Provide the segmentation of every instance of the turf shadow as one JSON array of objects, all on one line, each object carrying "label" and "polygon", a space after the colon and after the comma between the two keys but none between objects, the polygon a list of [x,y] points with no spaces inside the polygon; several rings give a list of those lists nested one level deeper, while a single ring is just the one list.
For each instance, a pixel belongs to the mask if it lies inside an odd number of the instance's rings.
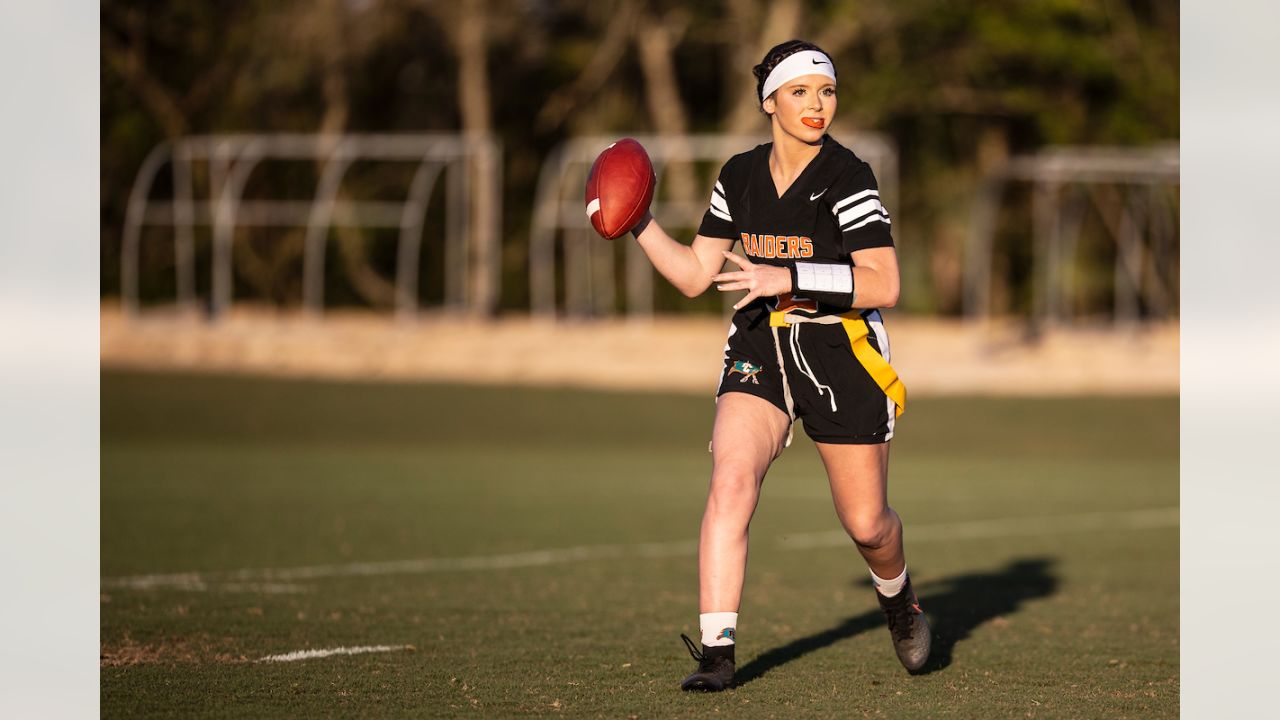
[{"label": "turf shadow", "polygon": [[[1049,558],[1031,558],[1012,561],[1000,570],[961,575],[921,587],[919,594],[932,625],[933,643],[929,661],[916,675],[938,672],[951,664],[955,645],[968,638],[977,627],[996,618],[1013,613],[1026,601],[1051,596],[1057,589],[1059,581],[1052,571],[1053,560]],[[771,670],[795,659],[865,631],[885,628],[882,612],[876,609],[846,619],[837,626],[771,649],[756,657],[738,670],[734,684],[740,687],[763,676]]]},{"label": "turf shadow", "polygon": [[990,573],[973,573],[952,578],[938,589],[930,588],[924,605],[931,621],[933,632],[933,642],[929,662],[915,674],[924,675],[944,669],[952,663],[953,651],[958,643],[969,638],[974,630],[986,622],[1016,612],[1024,602],[1050,596],[1058,589],[1059,581],[1052,568],[1054,561],[1049,558],[1030,558],[1010,562],[1004,569]]}]

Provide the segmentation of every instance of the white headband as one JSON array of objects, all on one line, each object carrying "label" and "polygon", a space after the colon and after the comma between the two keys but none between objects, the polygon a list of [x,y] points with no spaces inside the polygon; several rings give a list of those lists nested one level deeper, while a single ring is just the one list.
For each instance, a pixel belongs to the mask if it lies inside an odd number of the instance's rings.
[{"label": "white headband", "polygon": [[767,98],[782,85],[796,78],[812,74],[817,74],[827,76],[835,83],[836,78],[833,64],[830,58],[822,52],[810,50],[805,50],[790,55],[776,66],[767,77],[763,86],[761,100]]}]

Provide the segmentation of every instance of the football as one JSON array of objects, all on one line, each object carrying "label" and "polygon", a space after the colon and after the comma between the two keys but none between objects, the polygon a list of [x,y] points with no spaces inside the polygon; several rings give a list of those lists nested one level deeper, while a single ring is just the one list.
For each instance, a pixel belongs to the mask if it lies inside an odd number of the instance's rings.
[{"label": "football", "polygon": [[630,231],[646,213],[652,200],[656,184],[656,178],[651,161],[643,146],[634,139],[626,138],[608,145],[594,161],[587,181],[585,197],[586,212],[594,229],[605,238],[614,239]]}]

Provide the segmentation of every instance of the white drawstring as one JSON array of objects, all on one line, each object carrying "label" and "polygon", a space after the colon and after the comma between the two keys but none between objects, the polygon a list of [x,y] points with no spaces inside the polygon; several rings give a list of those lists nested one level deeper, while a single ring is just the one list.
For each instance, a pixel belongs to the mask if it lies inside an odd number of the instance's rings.
[{"label": "white drawstring", "polygon": [[829,399],[832,412],[837,412],[837,405],[833,390],[830,386],[820,383],[804,355],[798,339],[801,323],[794,323],[789,325],[790,331],[790,343],[792,355],[796,365],[805,376],[809,378],[817,390],[819,396],[825,396],[824,389],[829,395]]}]

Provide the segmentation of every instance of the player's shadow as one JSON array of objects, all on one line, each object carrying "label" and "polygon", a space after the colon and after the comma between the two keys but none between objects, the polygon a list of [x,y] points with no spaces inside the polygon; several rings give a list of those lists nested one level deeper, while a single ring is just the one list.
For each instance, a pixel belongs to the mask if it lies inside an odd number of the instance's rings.
[{"label": "player's shadow", "polygon": [[[968,638],[977,627],[996,618],[1013,613],[1026,601],[1046,597],[1056,592],[1058,580],[1052,573],[1053,560],[1048,558],[1030,558],[1011,562],[1004,568],[991,572],[965,574],[919,587],[919,596],[932,626],[933,638],[930,658],[925,667],[913,674],[928,674],[950,666],[955,645]],[[738,670],[735,685],[741,686],[761,677],[773,669],[812,652],[863,632],[873,630],[885,633],[886,649],[892,656],[884,617],[879,608],[848,618],[837,626],[769,650],[754,658]]]}]

